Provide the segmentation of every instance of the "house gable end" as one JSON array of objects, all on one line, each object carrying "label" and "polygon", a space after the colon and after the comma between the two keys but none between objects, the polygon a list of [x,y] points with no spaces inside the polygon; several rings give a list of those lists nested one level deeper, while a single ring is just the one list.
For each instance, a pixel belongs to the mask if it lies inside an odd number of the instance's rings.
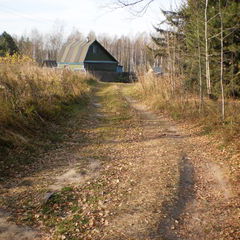
[{"label": "house gable end", "polygon": [[99,42],[95,40],[89,47],[85,58],[85,61],[109,61],[118,63],[118,61],[102,46]]}]

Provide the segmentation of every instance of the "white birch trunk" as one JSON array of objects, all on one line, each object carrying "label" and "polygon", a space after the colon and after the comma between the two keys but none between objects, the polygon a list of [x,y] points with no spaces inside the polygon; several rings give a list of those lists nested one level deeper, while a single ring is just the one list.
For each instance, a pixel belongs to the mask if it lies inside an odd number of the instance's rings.
[{"label": "white birch trunk", "polygon": [[208,39],[208,17],[207,13],[208,7],[208,0],[206,0],[205,9],[205,49],[206,65],[206,78],[207,92],[210,97],[211,93],[211,86],[210,71],[209,60],[209,56]]},{"label": "white birch trunk", "polygon": [[199,27],[199,22],[197,19],[197,30],[198,46],[198,52],[199,68],[199,100],[200,98],[199,110],[200,114],[202,112],[203,104],[203,92],[202,77],[202,73],[201,56],[201,48],[200,44]]},{"label": "white birch trunk", "polygon": [[222,119],[224,122],[225,118],[225,102],[224,91],[223,74],[223,70],[224,54],[224,44],[223,39],[224,41],[223,34],[223,20],[221,6],[221,0],[219,0],[219,12],[221,28],[221,35],[220,39],[221,43],[221,52],[220,69],[220,79],[221,89],[221,93],[222,107],[221,105],[222,113]]}]

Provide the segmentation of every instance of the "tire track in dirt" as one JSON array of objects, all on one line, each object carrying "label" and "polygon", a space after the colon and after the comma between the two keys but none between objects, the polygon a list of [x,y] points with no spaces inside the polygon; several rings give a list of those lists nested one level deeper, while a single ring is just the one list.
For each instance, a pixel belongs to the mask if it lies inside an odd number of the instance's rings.
[{"label": "tire track in dirt", "polygon": [[[164,214],[164,218],[158,223],[157,231],[150,233],[149,239],[159,239],[160,236],[162,239],[175,240],[181,240],[182,238],[176,233],[175,229],[175,225],[179,223],[180,218],[181,214],[185,209],[188,203],[192,202],[194,198],[194,185],[195,181],[194,176],[194,168],[190,160],[185,152],[184,147],[182,144],[181,138],[189,137],[184,135],[177,132],[175,127],[171,126],[169,122],[161,120],[158,124],[163,128],[163,133],[161,137],[165,138],[169,138],[168,144],[173,143],[178,137],[178,143],[183,147],[181,150],[181,155],[179,159],[175,159],[177,163],[178,161],[179,180],[177,188],[176,195],[173,201],[169,201],[163,202],[161,207]],[[146,106],[139,104],[131,98],[127,97],[125,98],[135,110],[145,119],[149,119],[156,120],[160,117],[147,110]],[[162,161],[167,160],[163,158]]]},{"label": "tire track in dirt", "polygon": [[[168,239],[180,239],[174,227],[175,222],[189,201],[193,199],[194,172],[191,164],[182,145],[183,139],[190,137],[180,133],[165,119],[150,112],[144,106],[139,104],[126,96],[127,101],[135,111],[135,123],[139,127],[133,128],[125,127],[123,136],[119,136],[119,144],[115,144],[114,149],[120,148],[125,150],[118,155],[118,162],[129,170],[123,175],[119,176],[120,181],[119,186],[120,191],[118,195],[123,195],[128,192],[127,197],[120,202],[117,206],[108,206],[113,216],[108,220],[109,226],[103,230],[104,235],[101,239],[107,240],[122,239],[129,239],[133,240],[142,239]],[[134,136],[134,141],[127,141],[128,138],[132,138]]]}]

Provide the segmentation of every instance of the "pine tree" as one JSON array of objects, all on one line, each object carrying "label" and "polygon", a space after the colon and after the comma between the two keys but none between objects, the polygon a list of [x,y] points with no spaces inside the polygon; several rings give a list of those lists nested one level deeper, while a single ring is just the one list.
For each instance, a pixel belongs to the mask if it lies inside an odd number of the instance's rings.
[{"label": "pine tree", "polygon": [[1,34],[0,37],[0,56],[5,56],[7,54],[13,55],[14,53],[18,53],[19,51],[19,50],[16,44],[11,36],[7,32],[3,32],[2,36]]}]

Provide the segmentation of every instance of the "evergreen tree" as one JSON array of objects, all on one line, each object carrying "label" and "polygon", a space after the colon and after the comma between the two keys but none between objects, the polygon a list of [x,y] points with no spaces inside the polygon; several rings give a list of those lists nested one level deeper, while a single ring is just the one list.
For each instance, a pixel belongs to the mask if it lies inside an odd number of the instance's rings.
[{"label": "evergreen tree", "polygon": [[5,56],[8,52],[8,54],[13,55],[14,53],[18,53],[19,51],[19,50],[16,44],[11,36],[7,32],[3,32],[1,36],[0,34],[0,56]]},{"label": "evergreen tree", "polygon": [[184,35],[182,29],[183,31],[183,23],[184,23],[183,19],[184,17],[181,12],[166,11],[162,11],[166,19],[162,22],[154,29],[158,32],[158,36],[152,36],[152,39],[155,44],[156,48],[151,50],[155,53],[155,56],[161,59],[165,59],[160,61],[162,63],[162,67],[164,71],[168,73],[170,77],[172,92],[176,89],[177,85],[175,80],[177,76],[181,75],[184,71],[184,66],[185,66],[184,62],[183,53],[185,49]]}]

